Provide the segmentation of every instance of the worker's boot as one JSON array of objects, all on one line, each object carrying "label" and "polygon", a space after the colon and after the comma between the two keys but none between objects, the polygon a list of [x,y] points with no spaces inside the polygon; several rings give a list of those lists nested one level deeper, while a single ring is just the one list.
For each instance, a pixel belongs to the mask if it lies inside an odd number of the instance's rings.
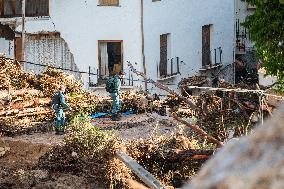
[{"label": "worker's boot", "polygon": [[122,118],[117,115],[119,114],[113,114],[112,117],[112,121],[120,121],[121,119]]},{"label": "worker's boot", "polygon": [[58,132],[55,134],[60,135],[64,135],[65,134],[64,129],[65,131],[65,127],[64,126],[60,126],[62,127],[59,127]]},{"label": "worker's boot", "polygon": [[55,135],[59,135],[59,128],[57,127],[55,127]]}]

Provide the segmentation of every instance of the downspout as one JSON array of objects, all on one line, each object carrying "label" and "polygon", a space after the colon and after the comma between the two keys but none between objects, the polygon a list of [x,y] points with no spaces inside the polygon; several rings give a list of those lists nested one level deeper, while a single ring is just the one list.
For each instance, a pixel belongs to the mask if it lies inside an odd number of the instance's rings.
[{"label": "downspout", "polygon": [[20,61],[24,61],[25,59],[25,0],[22,0],[22,34],[21,38],[22,36],[22,40],[21,43],[22,41],[22,45],[21,54],[22,54],[21,58],[22,60]]},{"label": "downspout", "polygon": [[[142,56],[143,70],[145,75],[147,75],[146,70],[145,56],[144,43],[144,4],[143,0],[141,0],[141,16],[140,14],[141,18],[141,36],[142,52]],[[143,81],[145,82],[145,90],[146,92],[148,88],[147,84],[147,80]]]},{"label": "downspout", "polygon": [[237,12],[239,12],[238,7],[238,0],[234,0],[234,21],[233,19],[234,27],[234,33],[233,46],[234,44],[233,51],[233,84],[236,84],[236,70],[235,66],[236,54],[236,33],[237,27],[236,23],[237,17]]}]

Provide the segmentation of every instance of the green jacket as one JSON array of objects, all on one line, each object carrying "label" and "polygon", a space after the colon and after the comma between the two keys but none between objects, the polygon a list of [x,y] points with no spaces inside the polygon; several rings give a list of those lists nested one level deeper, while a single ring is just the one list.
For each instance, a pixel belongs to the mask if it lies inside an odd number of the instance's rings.
[{"label": "green jacket", "polygon": [[112,93],[120,93],[121,87],[121,82],[119,76],[116,75],[110,78],[111,80],[112,78],[114,85],[114,92]]},{"label": "green jacket", "polygon": [[60,104],[52,104],[52,107],[55,111],[61,109],[69,109],[69,105],[66,103],[64,95],[62,92],[57,92],[58,96],[59,94]]}]

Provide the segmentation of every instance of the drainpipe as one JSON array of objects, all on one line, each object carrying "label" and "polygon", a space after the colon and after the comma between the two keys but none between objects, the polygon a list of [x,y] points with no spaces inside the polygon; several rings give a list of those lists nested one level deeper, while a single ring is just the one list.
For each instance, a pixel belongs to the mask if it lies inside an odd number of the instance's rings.
[{"label": "drainpipe", "polygon": [[[145,56],[144,47],[144,2],[145,1],[141,0],[141,7],[140,5],[141,9],[141,35],[142,51],[142,59],[144,74],[147,75],[146,70]],[[147,85],[147,81],[145,79],[145,92],[148,88]]]},{"label": "drainpipe", "polygon": [[21,57],[23,62],[25,59],[25,51],[24,53],[25,47],[25,0],[22,0],[22,47],[21,52],[22,56]]}]

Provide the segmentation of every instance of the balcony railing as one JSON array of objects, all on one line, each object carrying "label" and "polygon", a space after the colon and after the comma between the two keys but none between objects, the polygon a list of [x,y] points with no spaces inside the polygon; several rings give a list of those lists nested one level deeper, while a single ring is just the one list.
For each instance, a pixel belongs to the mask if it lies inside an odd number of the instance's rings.
[{"label": "balcony railing", "polygon": [[[200,70],[206,70],[217,66],[222,65],[222,56],[223,52],[222,47],[217,47],[219,48],[212,49],[210,52],[208,61],[205,62],[205,63]],[[202,56],[202,57],[206,57],[207,56],[208,58],[208,53],[206,56]]]},{"label": "balcony railing", "polygon": [[173,76],[180,74],[180,59],[179,57],[175,57],[175,58],[168,59],[166,64],[162,64],[161,61],[157,66],[157,74],[158,78],[165,78]]}]

